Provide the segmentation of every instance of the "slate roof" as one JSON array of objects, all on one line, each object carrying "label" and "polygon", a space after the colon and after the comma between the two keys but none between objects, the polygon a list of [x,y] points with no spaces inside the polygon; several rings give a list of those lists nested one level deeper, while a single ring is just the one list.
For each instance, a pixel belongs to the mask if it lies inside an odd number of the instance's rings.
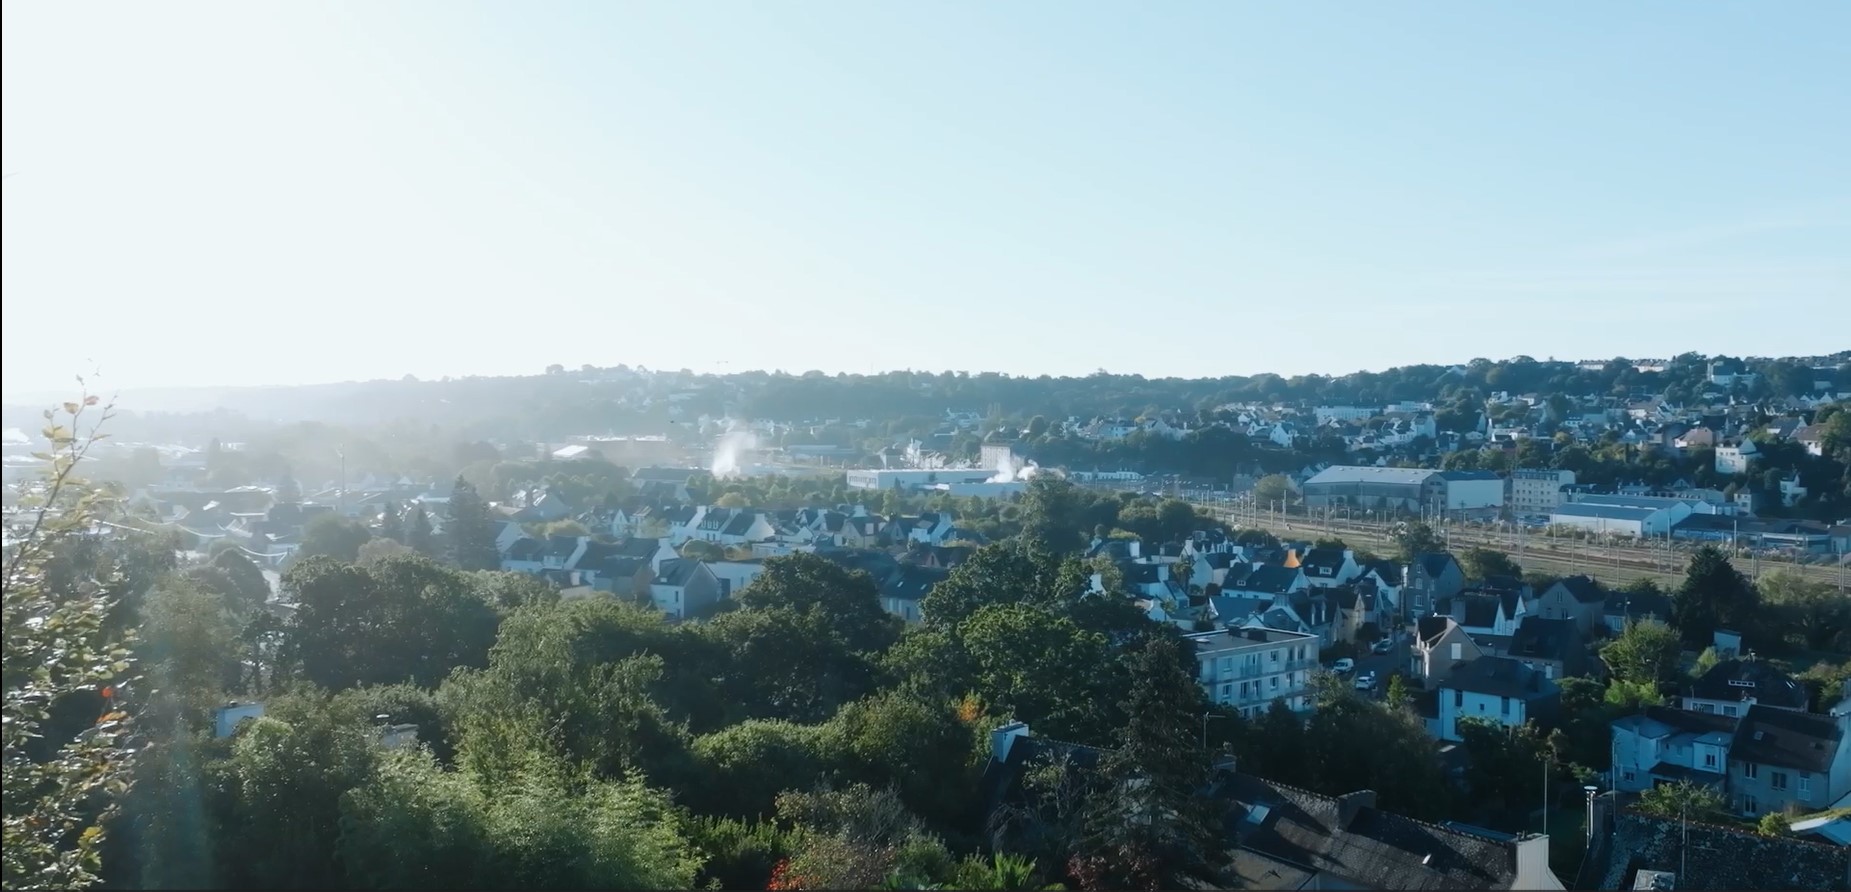
[{"label": "slate roof", "polygon": [[1546,619],[1534,616],[1526,616],[1512,636],[1507,652],[1510,656],[1519,658],[1532,657],[1566,662],[1574,659],[1578,650],[1583,646],[1578,626],[1571,619]]},{"label": "slate roof", "polygon": [[1737,726],[1730,750],[1730,759],[1830,774],[1839,743],[1845,732],[1835,717],[1776,708],[1758,703],[1750,707]]},{"label": "slate roof", "polygon": [[1432,615],[1420,617],[1417,621],[1417,635],[1419,639],[1430,647],[1434,645],[1451,629],[1458,625],[1450,616]]},{"label": "slate roof", "polygon": [[1345,550],[1337,548],[1312,548],[1301,558],[1300,563],[1307,575],[1333,577],[1342,569],[1345,559]]},{"label": "slate roof", "polygon": [[1403,576],[1403,571],[1400,565],[1393,561],[1385,559],[1374,559],[1364,563],[1364,572],[1374,571],[1386,585],[1398,587],[1402,584]]},{"label": "slate roof", "polygon": [[653,538],[633,537],[628,537],[610,546],[613,552],[624,557],[649,559],[654,556],[659,549],[661,540]]},{"label": "slate roof", "polygon": [[1419,564],[1427,576],[1431,578],[1436,578],[1444,574],[1449,565],[1457,567],[1457,561],[1450,553],[1442,552],[1431,552],[1419,556]]},{"label": "slate roof", "polygon": [[1640,619],[1650,616],[1667,622],[1672,614],[1672,605],[1669,597],[1661,594],[1642,594],[1622,592],[1612,592],[1607,595],[1603,614],[1613,616],[1623,616],[1633,619]]},{"label": "slate roof", "polygon": [[1548,696],[1559,691],[1558,686],[1541,672],[1533,669],[1516,660],[1504,657],[1482,657],[1457,666],[1441,687],[1489,695],[1530,700]]},{"label": "slate roof", "polygon": [[[1223,782],[1221,794],[1231,800],[1225,824],[1240,848],[1306,870],[1332,874],[1369,889],[1507,889],[1516,877],[1515,849],[1508,841],[1425,823],[1373,807],[1374,793],[1364,792],[1333,798],[1248,775],[1236,775]],[[1281,888],[1266,881],[1261,887]]]},{"label": "slate roof", "polygon": [[1559,579],[1556,584],[1563,587],[1578,602],[1584,604],[1602,603],[1607,599],[1607,593],[1596,580],[1584,575],[1575,575]]},{"label": "slate roof", "polygon": [[1369,483],[1414,486],[1421,486],[1437,472],[1429,469],[1337,465],[1324,469],[1305,481],[1306,486],[1354,483]]},{"label": "slate roof", "polygon": [[744,536],[756,521],[759,515],[754,511],[741,510],[734,514],[721,531],[722,535]]},{"label": "slate roof", "polygon": [[1697,699],[1727,701],[1742,700],[1752,696],[1761,704],[1803,710],[1807,708],[1810,698],[1806,689],[1788,675],[1764,660],[1752,659],[1732,659],[1720,662],[1689,685],[1689,696]]},{"label": "slate roof", "polygon": [[1301,574],[1298,568],[1289,568],[1273,565],[1269,565],[1256,568],[1243,579],[1238,587],[1244,590],[1278,595],[1285,592]]},{"label": "slate roof", "polygon": [[545,552],[543,544],[538,540],[531,537],[523,536],[512,543],[508,548],[507,559],[517,561],[538,561]]},{"label": "slate roof", "polygon": [[882,597],[911,601],[918,601],[927,595],[931,589],[949,575],[949,570],[902,564],[880,584],[879,590]]},{"label": "slate roof", "polygon": [[631,479],[636,481],[661,482],[684,484],[692,477],[706,472],[700,469],[647,467],[637,469],[632,472]]},{"label": "slate roof", "polygon": [[672,586],[684,586],[694,579],[704,567],[700,560],[677,558],[663,561],[659,568],[653,584]]}]

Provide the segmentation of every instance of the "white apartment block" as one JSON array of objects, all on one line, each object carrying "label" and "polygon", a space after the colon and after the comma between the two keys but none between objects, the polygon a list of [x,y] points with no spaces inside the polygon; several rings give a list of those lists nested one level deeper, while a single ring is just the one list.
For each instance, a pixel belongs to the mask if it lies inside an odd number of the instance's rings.
[{"label": "white apartment block", "polygon": [[1547,515],[1564,502],[1562,488],[1576,483],[1576,473],[1567,470],[1529,469],[1514,471],[1510,478],[1510,494],[1508,502],[1511,512],[1517,515]]},{"label": "white apartment block", "polygon": [[1318,665],[1318,637],[1312,634],[1261,628],[1253,628],[1187,634],[1183,636],[1193,644],[1199,668],[1198,679],[1211,701],[1236,708],[1250,719],[1262,715],[1275,700],[1283,700],[1288,708],[1300,712],[1311,708],[1310,677]]}]

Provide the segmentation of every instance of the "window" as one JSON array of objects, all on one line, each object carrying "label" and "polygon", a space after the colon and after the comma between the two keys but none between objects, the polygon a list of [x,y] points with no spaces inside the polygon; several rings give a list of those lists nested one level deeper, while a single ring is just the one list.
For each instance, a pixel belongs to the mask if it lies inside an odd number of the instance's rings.
[{"label": "window", "polygon": [[1220,657],[1220,672],[1223,677],[1231,675],[1233,671],[1233,658],[1229,656]]},{"label": "window", "polygon": [[1463,659],[1463,652],[1462,643],[1455,642],[1450,645],[1451,660],[1458,661]]},{"label": "window", "polygon": [[1273,676],[1270,681],[1270,689],[1271,689],[1276,691],[1279,687],[1279,676]]},{"label": "window", "polygon": [[1717,755],[1713,752],[1706,752],[1703,760],[1706,768],[1715,768],[1717,765]]},{"label": "window", "polygon": [[1454,704],[1455,708],[1463,708],[1463,690],[1454,690]]},{"label": "window", "polygon": [[1723,714],[1726,716],[1733,717],[1737,715],[1737,707],[1733,706],[1723,706]]},{"label": "window", "polygon": [[1779,771],[1771,772],[1771,788],[1776,791],[1784,791],[1788,789],[1789,775],[1785,772]]},{"label": "window", "polygon": [[1699,703],[1695,704],[1697,712],[1705,714],[1713,714],[1717,711],[1712,703]]},{"label": "window", "polygon": [[1746,762],[1743,765],[1743,776],[1748,779],[1754,779],[1758,778],[1758,763]]},{"label": "window", "polygon": [[1798,797],[1803,801],[1810,801],[1811,797],[1811,793],[1810,774],[1806,772],[1801,772],[1798,781]]},{"label": "window", "polygon": [[1501,714],[1507,717],[1511,714],[1511,698],[1507,697],[1501,697]]},{"label": "window", "polygon": [[1755,797],[1751,795],[1745,795],[1743,798],[1743,805],[1742,809],[1743,813],[1751,816],[1759,813],[1758,803]]},{"label": "window", "polygon": [[1627,782],[1633,782],[1636,778],[1635,772],[1630,769],[1623,771],[1623,779]]},{"label": "window", "polygon": [[1225,701],[1232,698],[1233,694],[1233,683],[1223,683],[1220,688],[1220,696]]},{"label": "window", "polygon": [[1280,652],[1276,650],[1270,652],[1271,664],[1277,665],[1280,661]]}]

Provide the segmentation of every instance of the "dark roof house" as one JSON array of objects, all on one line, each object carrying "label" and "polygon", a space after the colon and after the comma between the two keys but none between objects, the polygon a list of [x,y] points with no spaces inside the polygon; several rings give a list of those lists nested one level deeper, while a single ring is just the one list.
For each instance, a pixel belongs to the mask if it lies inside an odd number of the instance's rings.
[{"label": "dark roof house", "polygon": [[1781,709],[1805,711],[1811,698],[1806,688],[1767,661],[1749,658],[1724,660],[1718,663],[1689,685],[1685,693],[1686,708],[1692,708],[1692,701],[1716,701],[1732,703],[1753,699],[1756,703]]}]

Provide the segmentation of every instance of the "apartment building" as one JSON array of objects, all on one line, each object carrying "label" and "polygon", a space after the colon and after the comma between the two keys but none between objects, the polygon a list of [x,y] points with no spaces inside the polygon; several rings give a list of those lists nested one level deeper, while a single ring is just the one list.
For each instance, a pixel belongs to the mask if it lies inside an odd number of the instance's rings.
[{"label": "apartment building", "polygon": [[1577,477],[1573,471],[1544,469],[1514,470],[1509,479],[1510,492],[1508,502],[1511,513],[1515,515],[1547,515],[1564,502],[1563,487],[1574,485]]},{"label": "apartment building", "polygon": [[1212,702],[1234,707],[1250,718],[1263,714],[1274,700],[1283,700],[1288,708],[1299,712],[1311,708],[1310,677],[1318,665],[1318,639],[1316,635],[1268,628],[1244,628],[1184,635],[1193,644],[1199,668],[1198,680]]}]

